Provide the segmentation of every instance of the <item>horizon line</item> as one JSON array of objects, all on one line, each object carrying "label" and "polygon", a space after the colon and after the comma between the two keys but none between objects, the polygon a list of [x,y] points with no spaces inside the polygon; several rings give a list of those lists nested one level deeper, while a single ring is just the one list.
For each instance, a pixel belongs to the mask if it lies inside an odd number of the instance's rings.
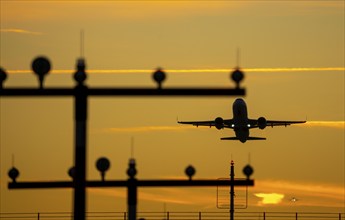
[{"label": "horizon line", "polygon": [[[279,67],[275,68],[241,68],[242,71],[247,72],[310,72],[315,71],[319,72],[328,71],[345,71],[345,67]],[[155,71],[155,69],[86,69],[86,73],[97,74],[113,74],[134,73],[151,73]],[[168,73],[227,73],[232,71],[237,68],[231,68],[227,69],[223,68],[206,68],[202,69],[162,69]],[[71,69],[59,69],[57,70],[51,70],[52,73],[59,74],[70,74],[76,71]],[[32,73],[32,70],[7,70],[6,72],[10,74],[19,74]]]}]

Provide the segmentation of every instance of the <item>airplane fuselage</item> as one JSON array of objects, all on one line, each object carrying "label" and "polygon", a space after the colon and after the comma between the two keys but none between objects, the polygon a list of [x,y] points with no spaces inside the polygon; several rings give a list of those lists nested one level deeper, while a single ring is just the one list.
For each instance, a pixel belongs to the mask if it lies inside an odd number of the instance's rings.
[{"label": "airplane fuselage", "polygon": [[242,143],[246,142],[249,136],[248,119],[247,107],[245,102],[244,100],[239,98],[240,99],[236,99],[233,104],[233,120],[234,124],[230,126],[232,126],[234,127],[234,131],[236,136]]}]

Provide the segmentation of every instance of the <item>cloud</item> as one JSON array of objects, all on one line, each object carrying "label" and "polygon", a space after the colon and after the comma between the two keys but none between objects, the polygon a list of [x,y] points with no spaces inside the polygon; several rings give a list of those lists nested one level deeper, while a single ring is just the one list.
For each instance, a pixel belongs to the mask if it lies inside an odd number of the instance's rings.
[{"label": "cloud", "polygon": [[191,127],[185,126],[140,126],[138,127],[123,127],[105,128],[101,130],[101,132],[108,133],[123,133],[142,132],[166,132],[166,131],[170,132],[174,131],[179,132],[194,129],[196,128],[192,126]]},{"label": "cloud", "polygon": [[[147,188],[144,190],[141,188],[138,194],[138,200],[148,201],[152,202],[165,203],[185,205],[194,205],[196,200],[202,205],[208,205],[209,201],[213,201],[212,205],[214,205],[215,198],[214,194],[210,195],[208,194],[200,193],[206,189],[201,187],[197,191],[186,188],[174,188],[168,187],[170,188],[157,188],[149,189]],[[89,188],[88,191],[94,194],[102,196],[122,198],[127,198],[126,191],[120,191],[116,189],[105,189]]]},{"label": "cloud", "polygon": [[296,124],[297,126],[308,127],[326,127],[330,128],[345,129],[345,121],[307,121],[306,123],[302,124]]},{"label": "cloud", "polygon": [[22,29],[18,29],[12,28],[14,29],[0,29],[0,32],[9,33],[22,34],[37,35],[41,35],[44,33],[31,31],[29,30]]},{"label": "cloud", "polygon": [[282,200],[285,196],[285,195],[277,193],[258,193],[254,194],[254,195],[262,199],[263,200],[259,202],[259,206],[261,204],[278,204],[282,202]]},{"label": "cloud", "polygon": [[[305,72],[326,71],[345,71],[345,67],[303,67],[299,68],[294,67],[290,68],[243,68],[242,71],[247,72]],[[169,69],[163,70],[169,73],[226,73],[230,72],[234,69],[232,68],[205,68],[201,69]],[[112,69],[114,70],[109,69],[107,70],[89,70],[90,72],[99,73],[151,73],[155,71],[151,69]]]},{"label": "cloud", "polygon": [[[336,72],[341,72],[345,71],[345,67],[308,67],[306,68],[243,68],[242,70],[245,72],[303,72],[331,72],[329,71]],[[95,74],[118,74],[139,73],[152,73],[156,70],[152,69],[88,69],[86,73]],[[169,69],[163,70],[167,73],[228,73],[232,71],[232,68],[210,68],[208,69]],[[75,70],[69,69],[71,70],[52,70],[52,73],[57,74],[72,74]],[[31,70],[8,70],[7,72],[10,74],[21,73],[31,73]],[[35,34],[33,33],[41,34],[37,32],[20,32],[23,33],[30,33]]]},{"label": "cloud", "polygon": [[[130,133],[137,132],[135,133],[152,132],[183,132],[191,130],[196,130],[196,126],[138,126],[136,127],[112,127],[95,130],[92,132],[99,133]],[[322,127],[340,129],[345,129],[345,121],[308,121],[307,123],[303,124],[296,124],[296,126],[313,127]],[[209,129],[209,127],[207,126],[199,126],[197,131]]]},{"label": "cloud", "polygon": [[183,196],[175,196],[178,195],[184,195],[182,194],[175,194],[177,193],[181,193],[181,191],[177,189],[155,189],[154,191],[150,192],[140,192],[139,197],[139,199],[143,199],[144,200],[157,202],[162,203],[162,202],[166,203],[183,204],[181,205],[193,204],[193,199],[189,199]]},{"label": "cloud", "polygon": [[293,67],[289,68],[246,68],[242,69],[245,71],[252,72],[306,72],[325,71],[345,71],[345,68],[343,67],[305,67],[307,68],[301,67],[299,68]]},{"label": "cloud", "polygon": [[126,191],[114,189],[105,188],[101,189],[97,188],[89,188],[87,189],[90,193],[102,196],[111,197],[122,198],[126,198],[127,196]]},{"label": "cloud", "polygon": [[[319,183],[295,182],[280,180],[255,180],[255,187],[249,189],[249,199],[248,197],[249,206],[257,206],[276,205],[280,207],[288,207],[292,205],[291,198],[297,198],[293,205],[313,207],[331,207],[336,208],[343,207],[345,192],[343,186]],[[200,187],[192,189],[189,187],[174,187],[162,188],[140,188],[137,199],[152,202],[185,205],[199,205],[205,208],[214,208],[217,203],[217,196],[215,187]],[[126,191],[120,191],[116,189],[103,189],[89,188],[90,192],[101,196],[122,198],[126,198]],[[235,198],[237,202],[241,202],[241,193],[239,188],[235,188],[235,193],[240,196]],[[250,195],[256,196],[253,199]]]},{"label": "cloud", "polygon": [[[258,180],[253,190],[256,192],[255,195],[258,193],[268,194],[273,193],[284,195],[289,198],[290,197],[297,197],[299,205],[308,206],[338,207],[342,207],[344,203],[345,190],[344,190],[343,186],[318,183],[292,182],[281,180]],[[285,200],[279,204],[287,206],[291,204],[291,200]],[[264,205],[263,201],[258,205]]]}]

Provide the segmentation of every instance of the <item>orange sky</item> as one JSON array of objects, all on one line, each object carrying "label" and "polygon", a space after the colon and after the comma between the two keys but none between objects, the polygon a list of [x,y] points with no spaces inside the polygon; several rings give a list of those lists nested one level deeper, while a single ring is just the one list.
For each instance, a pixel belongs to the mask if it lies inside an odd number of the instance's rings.
[{"label": "orange sky", "polygon": [[[47,77],[46,87],[73,86],[74,82],[68,73],[74,71],[76,59],[80,54],[80,29],[85,31],[85,57],[90,74],[86,84],[90,86],[155,86],[149,73],[159,66],[165,68],[169,76],[163,86],[233,86],[228,74],[238,61],[245,71],[244,86],[247,90],[246,100],[250,117],[255,118],[262,116],[274,120],[308,120],[308,124],[295,126],[252,131],[253,136],[266,137],[266,141],[241,142],[220,141],[219,138],[234,135],[232,131],[178,125],[175,120],[211,120],[219,116],[226,118],[232,118],[231,106],[235,98],[89,98],[88,179],[98,179],[99,175],[93,166],[99,156],[107,156],[111,161],[111,169],[107,175],[108,179],[124,179],[130,152],[130,139],[135,138],[134,156],[137,160],[138,179],[183,177],[184,168],[190,164],[197,168],[196,178],[219,178],[228,176],[230,159],[235,160],[236,177],[242,177],[241,170],[248,162],[248,153],[255,171],[253,176],[257,185],[249,190],[249,210],[322,211],[344,212],[344,98],[344,1],[279,1],[218,1],[112,2],[80,1],[76,2],[56,1],[0,1],[0,65],[10,73],[4,87],[18,86],[37,87],[37,79],[30,72],[31,61],[38,55],[47,55],[52,63],[53,73]],[[73,123],[72,98],[0,98],[0,141],[1,181],[0,212],[71,211],[72,190],[7,190],[7,171],[12,165],[12,155],[15,155],[15,165],[21,171],[20,180],[68,180],[67,171],[73,163]],[[164,203],[169,211],[216,211],[216,189],[162,188],[139,190],[139,211],[162,211]],[[126,210],[125,191],[112,189],[88,189],[88,211],[122,211]],[[262,195],[284,195],[276,204],[265,204]],[[235,60],[237,47],[241,49],[240,61]],[[298,202],[290,203],[293,197],[299,198]]]}]

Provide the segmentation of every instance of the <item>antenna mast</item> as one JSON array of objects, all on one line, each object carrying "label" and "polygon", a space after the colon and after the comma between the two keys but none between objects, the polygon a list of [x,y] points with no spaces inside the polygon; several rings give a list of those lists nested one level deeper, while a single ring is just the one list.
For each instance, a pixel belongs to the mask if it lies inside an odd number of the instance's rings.
[{"label": "antenna mast", "polygon": [[82,59],[84,56],[84,31],[83,28],[80,32],[80,55]]},{"label": "antenna mast", "polygon": [[238,46],[236,53],[237,67],[238,69],[240,66],[240,49]]},{"label": "antenna mast", "polygon": [[131,158],[134,158],[134,138],[132,135],[131,140]]}]

